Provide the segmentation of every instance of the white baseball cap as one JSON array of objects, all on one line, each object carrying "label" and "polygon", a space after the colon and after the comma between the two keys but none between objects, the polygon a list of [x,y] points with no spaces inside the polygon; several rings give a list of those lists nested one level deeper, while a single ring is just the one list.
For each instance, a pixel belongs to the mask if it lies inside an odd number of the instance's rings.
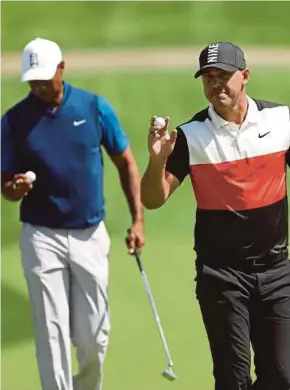
[{"label": "white baseball cap", "polygon": [[25,82],[33,80],[48,80],[52,79],[56,71],[57,67],[62,61],[62,53],[60,47],[55,42],[45,39],[40,38],[36,38],[28,43],[25,47],[23,51],[22,58],[22,67],[21,82]]}]

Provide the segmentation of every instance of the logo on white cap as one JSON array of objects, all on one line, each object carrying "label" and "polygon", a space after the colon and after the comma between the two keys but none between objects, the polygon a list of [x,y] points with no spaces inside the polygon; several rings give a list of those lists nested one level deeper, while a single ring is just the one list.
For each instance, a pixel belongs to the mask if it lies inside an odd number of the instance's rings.
[{"label": "logo on white cap", "polygon": [[26,45],[23,51],[22,60],[22,68],[21,81],[24,82],[35,80],[49,80],[53,78],[57,69],[58,65],[62,62],[62,53],[60,48],[55,42],[45,39],[40,38],[36,38],[30,42]]},{"label": "logo on white cap", "polygon": [[36,53],[32,53],[29,55],[30,65],[32,67],[37,67],[39,65],[38,60],[38,54]]},{"label": "logo on white cap", "polygon": [[219,45],[217,42],[216,44],[212,44],[208,46],[207,61],[207,63],[216,63],[218,58],[218,51]]}]

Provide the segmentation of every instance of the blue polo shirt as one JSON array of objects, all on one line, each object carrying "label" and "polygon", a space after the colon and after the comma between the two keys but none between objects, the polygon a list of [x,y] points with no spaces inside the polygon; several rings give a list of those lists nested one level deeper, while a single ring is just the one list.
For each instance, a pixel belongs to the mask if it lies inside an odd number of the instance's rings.
[{"label": "blue polo shirt", "polygon": [[64,96],[61,104],[57,111],[53,112],[49,110],[47,104],[31,93],[23,100],[7,111],[2,118],[1,129],[1,172],[22,173],[30,170],[35,172],[37,178],[33,188],[26,197],[22,199],[20,209],[20,218],[22,222],[54,228],[82,228],[97,224],[105,218],[103,187],[103,160],[101,146],[105,148],[109,155],[119,155],[129,146],[129,142],[111,105],[103,98],[87,91],[75,88],[64,82]]}]

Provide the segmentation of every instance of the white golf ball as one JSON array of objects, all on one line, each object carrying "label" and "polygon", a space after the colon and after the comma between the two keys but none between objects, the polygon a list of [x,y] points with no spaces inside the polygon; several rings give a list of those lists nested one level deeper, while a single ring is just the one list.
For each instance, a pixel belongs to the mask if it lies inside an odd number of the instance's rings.
[{"label": "white golf ball", "polygon": [[32,182],[34,182],[36,179],[36,174],[32,171],[27,171],[25,174],[28,179]]},{"label": "white golf ball", "polygon": [[157,129],[162,129],[166,124],[165,119],[162,117],[156,117],[155,121],[154,122],[153,127]]}]

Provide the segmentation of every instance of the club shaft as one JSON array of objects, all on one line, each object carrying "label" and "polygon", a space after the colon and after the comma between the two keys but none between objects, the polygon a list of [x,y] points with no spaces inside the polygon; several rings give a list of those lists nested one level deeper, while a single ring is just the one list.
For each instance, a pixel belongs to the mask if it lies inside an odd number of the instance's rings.
[{"label": "club shaft", "polygon": [[155,303],[151,289],[148,280],[145,270],[141,266],[141,274],[143,279],[147,294],[149,300],[152,308],[155,320],[157,324],[158,328],[162,341],[167,358],[169,366],[173,366],[173,364],[167,343],[161,324],[160,320]]}]

